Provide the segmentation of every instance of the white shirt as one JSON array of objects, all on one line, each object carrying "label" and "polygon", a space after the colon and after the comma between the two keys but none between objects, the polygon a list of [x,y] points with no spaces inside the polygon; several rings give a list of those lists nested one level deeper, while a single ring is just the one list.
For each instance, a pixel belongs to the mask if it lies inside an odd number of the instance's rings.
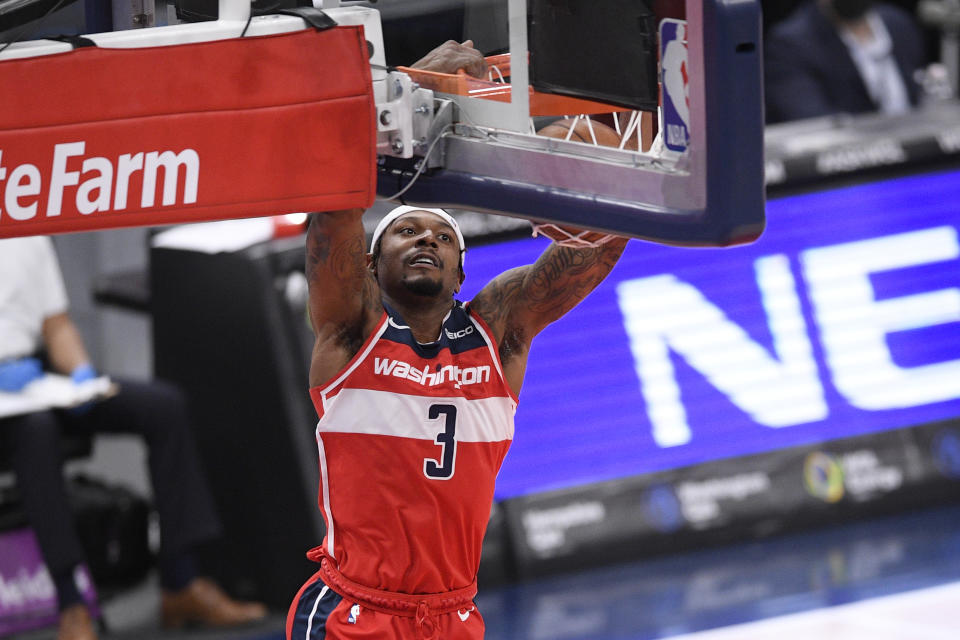
[{"label": "white shirt", "polygon": [[33,355],[41,345],[43,322],[47,317],[68,311],[68,301],[64,284],[52,242],[46,235],[22,238],[0,239],[0,360]]},{"label": "white shirt", "polygon": [[889,32],[877,12],[871,11],[866,14],[866,19],[873,34],[873,39],[866,43],[860,41],[845,29],[840,30],[840,35],[846,45],[871,97],[881,112],[891,114],[904,113],[910,110],[911,106],[905,84],[893,54],[893,44]]}]

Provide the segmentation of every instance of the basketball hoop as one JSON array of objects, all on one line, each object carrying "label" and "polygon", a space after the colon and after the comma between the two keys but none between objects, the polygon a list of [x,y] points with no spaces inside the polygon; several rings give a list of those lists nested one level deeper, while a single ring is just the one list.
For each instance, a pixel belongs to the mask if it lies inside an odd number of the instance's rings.
[{"label": "basketball hoop", "polygon": [[545,236],[560,246],[569,248],[582,249],[594,249],[600,247],[619,236],[611,234],[605,234],[595,240],[587,240],[586,235],[597,232],[583,230],[575,233],[560,226],[552,223],[539,223],[531,221],[532,231],[532,237]]},{"label": "basketball hoop", "polygon": [[[530,100],[528,133],[536,134],[534,117],[555,116],[585,120],[592,134],[592,117],[604,115],[611,116],[617,133],[621,138],[619,150],[646,152],[654,143],[652,126],[649,139],[643,140],[642,111],[627,109],[598,101],[538,91],[530,86],[528,90]],[[512,97],[510,53],[486,56],[487,72],[486,78],[475,78],[461,71],[455,74],[423,71],[406,67],[399,67],[400,71],[408,74],[421,86],[452,97],[479,98],[494,102],[509,103]],[[595,136],[591,136],[590,144],[598,145]],[[564,141],[572,141],[569,136]]]}]

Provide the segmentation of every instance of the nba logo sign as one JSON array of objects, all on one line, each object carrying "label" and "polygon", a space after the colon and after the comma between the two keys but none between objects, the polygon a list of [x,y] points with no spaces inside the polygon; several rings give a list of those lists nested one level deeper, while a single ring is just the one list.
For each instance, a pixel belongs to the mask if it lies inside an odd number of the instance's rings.
[{"label": "nba logo sign", "polygon": [[662,99],[662,117],[661,128],[664,144],[668,150],[678,153],[684,153],[688,149],[690,116],[689,105],[689,75],[687,45],[687,22],[671,19],[663,19],[659,26]]},{"label": "nba logo sign", "polygon": [[353,604],[350,610],[348,619],[348,623],[353,624],[357,623],[360,612],[360,608],[359,604]]}]

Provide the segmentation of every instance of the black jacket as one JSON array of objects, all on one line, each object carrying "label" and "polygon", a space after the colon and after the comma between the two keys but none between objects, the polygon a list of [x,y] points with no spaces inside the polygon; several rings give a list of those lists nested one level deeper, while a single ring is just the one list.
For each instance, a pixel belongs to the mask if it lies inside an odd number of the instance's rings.
[{"label": "black jacket", "polygon": [[[767,35],[764,47],[766,121],[770,123],[842,113],[859,113],[873,111],[879,107],[871,98],[847,47],[828,18],[822,12],[814,0],[803,4],[786,19],[772,28]],[[904,81],[911,104],[916,105],[919,97],[919,86],[914,78],[914,72],[926,64],[923,37],[915,21],[905,11],[887,4],[878,3],[873,6],[888,30],[893,43],[893,54]]]}]

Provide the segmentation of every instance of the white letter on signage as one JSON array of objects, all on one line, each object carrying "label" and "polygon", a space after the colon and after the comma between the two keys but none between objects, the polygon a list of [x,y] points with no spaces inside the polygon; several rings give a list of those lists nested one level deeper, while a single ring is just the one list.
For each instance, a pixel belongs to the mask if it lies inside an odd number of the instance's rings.
[{"label": "white letter on signage", "polygon": [[[0,151],[0,181],[3,181],[6,177],[6,168],[2,166],[2,156],[3,152],[1,148]],[[1,213],[3,211],[1,210],[0,210]]]},{"label": "white letter on signage", "polygon": [[776,355],[772,356],[693,286],[669,274],[620,283],[617,292],[648,413],[653,426],[653,437],[660,446],[675,446],[690,442],[691,434],[669,353],[672,349],[758,423],[768,427],[783,427],[824,419],[828,413],[788,260],[785,256],[777,255],[757,260],[755,267]]},{"label": "white letter on signage", "polygon": [[46,213],[47,217],[60,216],[64,187],[79,184],[79,172],[66,172],[66,165],[69,157],[85,154],[85,142],[75,142],[55,145],[50,188]]},{"label": "white letter on signage", "polygon": [[870,280],[873,273],[956,259],[960,256],[956,228],[944,226],[931,229],[808,250],[803,253],[802,259],[827,358],[837,389],[857,408],[872,410],[895,409],[960,398],[960,359],[913,367],[900,367],[893,360],[885,337],[890,333],[960,321],[960,290],[956,287],[878,300]]},{"label": "white letter on signage", "polygon": [[120,211],[126,208],[129,185],[129,179],[134,172],[143,168],[143,152],[139,152],[133,155],[127,154],[119,155],[118,162],[114,202],[114,210]]},{"label": "white letter on signage", "polygon": [[[112,191],[113,169],[112,163],[105,158],[95,157],[84,160],[82,167],[83,174],[93,171],[99,172],[97,176],[86,179],[79,187],[76,197],[76,207],[80,213],[86,215],[98,210],[103,211],[109,210]],[[97,194],[96,199],[91,199],[91,195],[95,190]]]},{"label": "white letter on signage", "polygon": [[146,208],[154,206],[157,175],[160,166],[164,167],[164,184],[162,205],[167,206],[175,203],[179,179],[179,168],[182,164],[185,168],[184,204],[190,204],[196,202],[197,197],[199,170],[199,157],[195,150],[185,149],[178,154],[168,151],[146,153],[143,188],[141,202],[141,207]]},{"label": "white letter on signage", "polygon": [[38,205],[36,200],[27,206],[20,206],[19,197],[38,196],[41,190],[41,175],[37,166],[30,164],[22,164],[13,169],[9,178],[4,198],[7,211],[10,217],[17,220],[27,220],[33,218],[36,214]]}]

